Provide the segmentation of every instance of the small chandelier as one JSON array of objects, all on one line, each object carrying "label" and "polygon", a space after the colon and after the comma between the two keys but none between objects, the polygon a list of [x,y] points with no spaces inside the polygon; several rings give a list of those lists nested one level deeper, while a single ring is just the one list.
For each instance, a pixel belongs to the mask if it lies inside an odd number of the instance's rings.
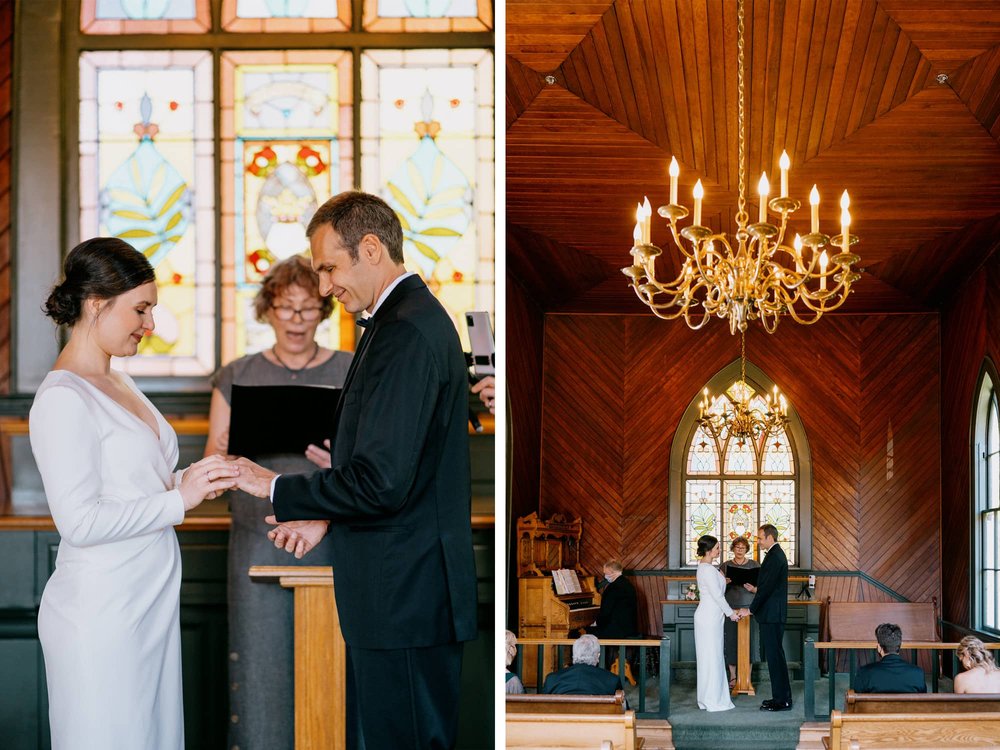
[{"label": "small chandelier", "polygon": [[[859,238],[850,234],[849,196],[845,189],[841,199],[841,234],[831,237],[819,231],[819,192],[814,184],[810,195],[811,231],[803,237],[796,235],[790,246],[784,243],[788,217],[800,207],[800,201],[788,197],[789,156],[783,151],[780,162],[780,196],[768,200],[770,188],[765,171],[757,187],[760,200],[758,223],[748,224],[746,189],[744,50],[744,1],[738,0],[738,168],[739,186],[735,250],[725,235],[701,225],[704,190],[699,179],[693,190],[694,207],[692,224],[679,230],[678,223],[689,215],[688,209],[677,202],[679,167],[675,157],[670,162],[670,204],[657,209],[660,216],[668,219],[674,243],[683,257],[679,274],[670,281],[660,281],[655,274],[655,259],[664,252],[650,241],[651,210],[648,198],[638,206],[632,247],[633,265],[622,269],[640,300],[662,319],[674,319],[682,316],[689,327],[698,330],[712,317],[729,318],[730,332],[745,331],[749,321],[760,320],[767,333],[773,333],[784,313],[800,324],[814,324],[824,313],[841,307],[860,275],[850,267],[861,259],[848,250]],[[768,221],[768,209],[780,218],[780,227]],[[691,243],[688,250],[681,238]]]},{"label": "small chandelier", "polygon": [[765,439],[772,433],[781,433],[788,423],[786,399],[775,386],[772,393],[767,395],[763,409],[750,403],[752,391],[746,381],[745,333],[741,331],[741,371],[733,402],[723,396],[713,398],[706,387],[699,405],[698,425],[710,436],[722,440],[728,434],[740,441],[750,440],[755,443],[762,434]]}]

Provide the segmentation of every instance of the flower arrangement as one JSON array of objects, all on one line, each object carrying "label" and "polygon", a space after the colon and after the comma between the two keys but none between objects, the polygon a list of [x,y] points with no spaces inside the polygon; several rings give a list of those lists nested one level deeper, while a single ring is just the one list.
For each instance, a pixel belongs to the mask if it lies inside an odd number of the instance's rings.
[{"label": "flower arrangement", "polygon": [[690,583],[686,588],[684,595],[684,599],[694,601],[699,599],[699,591],[697,585],[694,583]]}]

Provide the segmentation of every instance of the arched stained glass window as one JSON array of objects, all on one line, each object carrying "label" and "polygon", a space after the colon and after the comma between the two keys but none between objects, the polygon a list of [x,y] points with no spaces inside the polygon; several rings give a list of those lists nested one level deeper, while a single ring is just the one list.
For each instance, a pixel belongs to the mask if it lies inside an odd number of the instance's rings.
[{"label": "arched stained glass window", "polygon": [[[777,527],[780,542],[792,566],[798,562],[798,478],[792,438],[787,430],[753,439],[734,436],[725,431],[715,439],[694,422],[687,441],[682,480],[683,494],[683,543],[682,565],[696,565],[697,540],[701,535],[710,534],[720,539],[725,549],[737,537],[747,538],[756,550],[756,529],[767,522]],[[736,380],[713,403],[711,410],[723,409],[723,399],[736,400],[746,397],[751,405],[766,410],[766,403],[754,385]]]},{"label": "arched stained glass window", "polygon": [[[357,186],[386,198],[404,226],[406,270],[418,272],[452,315],[463,341],[468,342],[462,312],[494,309],[494,194],[492,3],[481,0],[405,0],[360,4],[340,0],[81,0],[79,26],[68,35],[79,59],[79,237],[119,236],[147,255],[156,270],[159,295],[155,333],[143,341],[139,355],[115,365],[140,376],[204,376],[237,357],[272,345],[273,330],[255,320],[250,306],[263,275],[276,260],[309,251],[305,230],[316,208],[334,194]],[[324,346],[352,349],[355,336],[354,318],[337,308],[317,334]],[[414,36],[404,31],[447,32],[466,31],[461,49],[449,49],[450,34]],[[94,43],[94,35],[118,34],[113,52],[107,38]],[[283,34],[281,50],[270,44],[272,32]],[[338,50],[337,31],[351,32]]]},{"label": "arched stained glass window", "polygon": [[984,367],[976,405],[973,436],[975,519],[974,535],[977,579],[975,583],[976,603],[973,619],[975,628],[1000,632],[1000,417],[996,373],[991,364]]}]

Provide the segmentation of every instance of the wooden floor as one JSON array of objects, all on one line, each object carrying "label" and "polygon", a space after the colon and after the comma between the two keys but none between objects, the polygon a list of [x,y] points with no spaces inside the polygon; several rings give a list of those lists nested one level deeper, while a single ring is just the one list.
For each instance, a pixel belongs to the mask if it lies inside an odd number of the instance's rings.
[{"label": "wooden floor", "polygon": [[637,735],[641,742],[640,750],[674,750],[671,727],[669,721],[658,719],[641,719],[636,721],[637,729]]}]

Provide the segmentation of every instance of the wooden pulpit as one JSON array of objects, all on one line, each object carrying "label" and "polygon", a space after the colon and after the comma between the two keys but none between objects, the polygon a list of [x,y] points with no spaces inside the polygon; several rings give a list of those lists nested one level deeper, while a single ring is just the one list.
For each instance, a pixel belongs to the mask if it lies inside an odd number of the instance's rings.
[{"label": "wooden pulpit", "polygon": [[740,694],[755,695],[755,691],[751,681],[750,648],[750,617],[742,617],[737,624],[737,675],[736,682],[731,692],[733,696]]},{"label": "wooden pulpit", "polygon": [[261,584],[277,584],[294,592],[294,730],[296,750],[346,750],[346,649],[340,628],[334,596],[333,572],[331,567],[252,566],[249,571],[250,579]]}]

